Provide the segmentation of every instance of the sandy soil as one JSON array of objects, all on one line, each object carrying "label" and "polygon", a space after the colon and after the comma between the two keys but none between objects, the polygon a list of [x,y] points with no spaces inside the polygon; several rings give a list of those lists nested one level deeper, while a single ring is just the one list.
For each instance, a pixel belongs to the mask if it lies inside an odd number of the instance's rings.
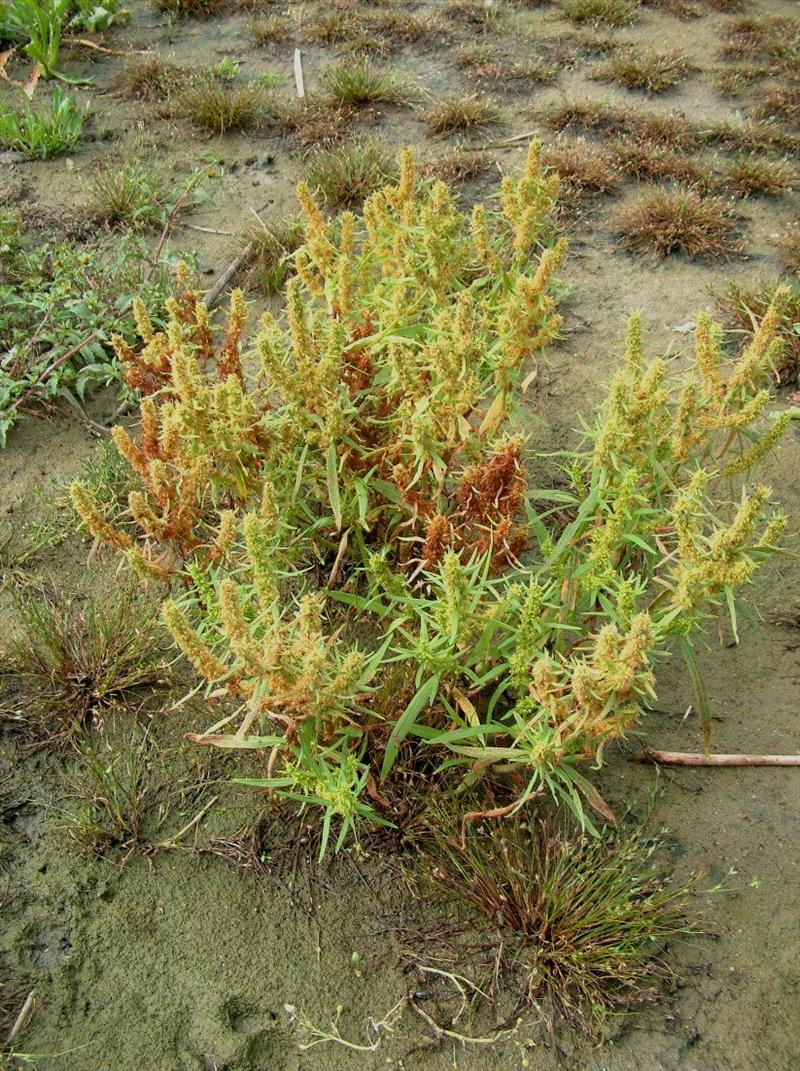
[{"label": "sandy soil", "polygon": [[[0,736],[0,775],[8,778],[17,802],[10,830],[10,862],[2,878],[0,951],[36,985],[38,1009],[22,1038],[25,1051],[59,1055],[40,1062],[59,1071],[272,1071],[401,1068],[626,1071],[789,1071],[800,1065],[800,1007],[798,953],[800,780],[793,769],[681,770],[660,774],[613,754],[599,784],[612,805],[634,799],[640,812],[652,804],[653,831],[663,829],[676,880],[702,869],[694,901],[707,934],[676,943],[669,953],[681,979],[658,1005],[629,1016],[598,1049],[564,1027],[551,1042],[531,1024],[494,1046],[434,1043],[421,1020],[408,1010],[374,1054],[326,1042],[303,1052],[299,1017],[325,1030],[341,1004],[340,1035],[364,1046],[370,1018],[381,1019],[411,986],[388,928],[408,906],[382,862],[346,855],[323,873],[301,858],[292,882],[242,872],[209,855],[178,849],[126,862],[86,861],[61,828],[71,766],[49,755],[23,756],[10,736]],[[796,197],[742,202],[746,256],[725,262],[649,261],[623,253],[611,238],[616,207],[637,193],[632,185],[619,198],[597,198],[571,226],[571,254],[564,271],[567,337],[550,355],[532,399],[532,424],[545,450],[569,442],[579,414],[589,414],[616,359],[627,312],[641,307],[652,353],[688,345],[676,329],[710,301],[709,291],[731,277],[749,281],[777,273],[774,239],[799,211]],[[800,649],[795,634],[769,617],[800,602],[797,562],[785,558],[761,576],[750,597],[760,612],[741,628],[741,645],[711,635],[701,660],[717,719],[715,745],[722,751],[797,752]],[[302,162],[285,141],[232,136],[210,140],[113,96],[107,89],[120,61],[75,54],[73,70],[92,74],[96,128],[129,143],[138,137],[179,173],[209,158],[225,169],[213,202],[187,218],[193,224],[236,233],[250,222],[250,207],[281,215],[292,206],[291,186]],[[591,96],[621,100],[698,120],[724,118],[742,104],[719,97],[707,77],[729,16],[703,6],[703,18],[684,22],[650,7],[616,38],[686,49],[699,69],[681,88],[652,101],[590,81],[582,70],[567,70],[554,87],[495,95],[510,135],[541,129],[540,110],[554,99]],[[97,449],[97,441],[66,413],[20,425],[0,458],[0,518],[16,525],[43,510],[53,482],[68,480]],[[290,42],[268,51],[253,48],[243,14],[167,27],[148,4],[135,2],[131,26],[113,36],[114,47],[151,47],[192,65],[233,57],[246,75],[277,70],[292,93]],[[113,139],[93,141],[69,160],[0,166],[23,209],[45,208],[64,218],[80,215],[86,175],[115,152]],[[180,787],[160,837],[177,831],[210,797],[190,791],[198,772],[181,739],[184,715],[176,712],[155,729],[160,752],[154,776]],[[651,714],[645,732],[653,745],[689,749],[699,746],[697,720],[681,721],[691,698],[689,681],[677,661],[659,675],[660,712]],[[434,94],[465,83],[450,61],[452,49],[475,41],[469,28],[456,31],[452,40],[400,52],[393,63]],[[92,591],[107,584],[109,561],[86,564],[86,548],[74,540],[40,556],[35,568],[70,589]],[[536,39],[572,32],[553,6],[511,8],[500,41],[511,56],[522,57]],[[800,528],[799,442],[795,432],[771,462],[769,476],[790,515],[790,532]],[[415,143],[426,158],[435,158],[447,143],[425,139],[422,123],[407,109],[391,109],[368,126],[392,144]],[[254,813],[254,799],[218,782],[220,801],[203,825],[198,844],[227,835]],[[201,269],[212,279],[233,255],[232,239],[181,229],[173,244],[198,250]],[[313,86],[334,50],[303,47],[307,83]],[[797,15],[800,5],[786,0],[750,0],[749,13]],[[513,168],[522,149],[494,151],[500,169]],[[114,399],[103,394],[92,402],[95,417],[112,411]],[[478,182],[464,193],[469,198],[489,188]],[[11,603],[3,596],[0,612],[7,623]],[[524,24],[537,34],[525,39],[516,31]]]}]

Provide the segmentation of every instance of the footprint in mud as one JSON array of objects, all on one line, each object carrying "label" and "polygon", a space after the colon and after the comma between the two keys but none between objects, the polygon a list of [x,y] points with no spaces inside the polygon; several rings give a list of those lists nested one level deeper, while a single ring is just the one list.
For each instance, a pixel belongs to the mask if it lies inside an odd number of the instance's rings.
[{"label": "footprint in mud", "polygon": [[179,1071],[290,1071],[288,1060],[292,1052],[291,1040],[280,1027],[277,1013],[241,998],[231,998],[213,1012],[208,1009],[196,1008],[194,1019],[189,1029],[186,1046],[179,1054]]}]

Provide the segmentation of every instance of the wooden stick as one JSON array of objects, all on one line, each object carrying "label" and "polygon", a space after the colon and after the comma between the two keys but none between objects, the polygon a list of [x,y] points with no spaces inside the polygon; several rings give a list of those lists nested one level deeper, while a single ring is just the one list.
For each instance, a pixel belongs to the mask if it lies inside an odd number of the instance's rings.
[{"label": "wooden stick", "polygon": [[241,267],[250,257],[254,250],[254,243],[249,243],[224,270],[203,300],[205,305],[210,309],[216,305],[228,284]]},{"label": "wooden stick", "polygon": [[35,995],[35,988],[28,995],[11,1029],[6,1042],[10,1049],[17,1036],[25,1026],[30,1018],[33,1010]]},{"label": "wooden stick", "polygon": [[302,99],[305,98],[304,78],[303,73],[301,52],[299,48],[295,48],[294,53],[294,71],[297,94],[298,98]]},{"label": "wooden stick", "polygon": [[671,765],[724,767],[773,766],[793,767],[800,766],[800,755],[718,754],[689,753],[652,750],[647,750],[634,753],[629,756],[632,761]]}]

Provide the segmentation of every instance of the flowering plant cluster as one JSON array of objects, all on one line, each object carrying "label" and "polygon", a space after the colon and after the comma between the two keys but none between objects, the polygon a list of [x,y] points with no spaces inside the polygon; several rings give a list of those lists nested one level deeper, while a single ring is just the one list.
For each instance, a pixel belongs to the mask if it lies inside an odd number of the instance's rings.
[{"label": "flowering plant cluster", "polygon": [[264,315],[252,346],[243,343],[247,309],[236,291],[221,334],[184,275],[159,332],[137,304],[140,345],[117,344],[128,382],[142,394],[139,434],[115,428],[114,442],[131,467],[134,487],[120,510],[73,485],[73,502],[90,534],[119,552],[147,585],[164,584],[163,617],[170,634],[214,696],[225,693],[241,707],[235,729],[230,719],[194,739],[207,744],[264,751],[264,777],[254,782],[292,800],[323,808],[323,852],[336,820],[340,845],[359,820],[391,822],[398,767],[422,762],[462,797],[505,784],[516,803],[547,790],[589,822],[584,803],[607,815],[607,808],[581,768],[632,727],[654,693],[653,665],[672,643],[680,644],[696,676],[691,639],[710,608],[732,597],[776,546],[784,522],[763,486],[747,491],[744,480],[785,429],[785,415],[766,426],[769,375],[779,353],[780,293],[745,352],[729,367],[717,325],[699,318],[694,366],[686,372],[644,357],[638,316],[630,320],[625,356],[581,452],[556,455],[556,489],[530,489],[518,409],[539,352],[560,330],[555,276],[566,250],[550,223],[558,181],[542,169],[534,143],[519,178],[504,177],[497,201],[462,213],[444,183],[418,181],[410,151],[401,153],[399,181],[368,198],[361,213],[326,219],[304,183],[297,188],[305,229],[281,318]]}]

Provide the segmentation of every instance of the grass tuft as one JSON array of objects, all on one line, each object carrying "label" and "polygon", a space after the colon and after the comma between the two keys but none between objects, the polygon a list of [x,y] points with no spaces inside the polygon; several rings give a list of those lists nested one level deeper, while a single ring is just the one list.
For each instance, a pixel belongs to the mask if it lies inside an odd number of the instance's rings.
[{"label": "grass tuft", "polygon": [[782,267],[788,272],[800,274],[800,219],[789,226],[783,235],[778,239],[779,259]]},{"label": "grass tuft", "polygon": [[285,16],[278,14],[256,16],[248,22],[247,29],[256,44],[261,47],[282,42],[290,38],[292,29],[290,22]]},{"label": "grass tuft", "polygon": [[767,75],[767,68],[761,64],[739,63],[716,69],[711,74],[711,80],[721,94],[733,97],[737,96]]},{"label": "grass tuft", "polygon": [[727,36],[720,51],[724,59],[747,59],[768,63],[774,68],[795,71],[800,57],[800,21],[784,17],[759,14],[738,19],[729,26]]},{"label": "grass tuft", "polygon": [[739,251],[739,244],[735,239],[736,223],[730,204],[721,197],[705,197],[692,189],[679,188],[674,190],[657,189],[645,195],[619,214],[617,232],[626,248],[633,252],[651,253],[659,257],[678,254],[694,259],[727,256]]},{"label": "grass tuft", "polygon": [[277,110],[277,122],[279,130],[290,135],[295,144],[301,147],[329,146],[340,141],[345,137],[357,111],[352,107],[343,104],[334,98],[313,95],[286,105],[278,105]]},{"label": "grass tuft", "polygon": [[[672,974],[661,957],[665,945],[680,934],[692,932],[684,914],[689,886],[670,890],[652,860],[653,846],[636,833],[582,837],[552,820],[494,824],[490,832],[470,826],[464,841],[441,835],[431,837],[432,883],[437,902],[462,915],[466,904],[467,919],[452,928],[454,957],[465,960],[483,978],[482,989],[491,999],[501,976],[515,981],[521,1005],[538,1005],[550,1019],[556,1010],[593,1035],[609,1013],[653,1001]],[[449,918],[436,940],[448,932]]]},{"label": "grass tuft", "polygon": [[348,107],[360,108],[373,104],[404,104],[410,102],[411,96],[408,86],[394,74],[365,57],[341,62],[329,68],[323,77],[323,83],[331,98]]},{"label": "grass tuft", "polygon": [[483,175],[492,165],[492,161],[488,155],[480,151],[468,149],[457,149],[449,153],[438,155],[436,159],[428,161],[422,166],[422,172],[425,177],[450,183],[467,181]]},{"label": "grass tuft", "polygon": [[271,102],[264,86],[253,82],[242,82],[221,77],[216,71],[206,71],[192,81],[181,94],[179,102],[180,113],[195,125],[218,135],[233,131],[254,131],[265,125],[272,113]]},{"label": "grass tuft", "polygon": [[609,193],[615,190],[619,184],[621,174],[607,154],[593,147],[583,139],[557,139],[544,150],[542,159],[545,165],[557,171],[562,180],[559,196],[568,203],[596,193]]},{"label": "grass tuft", "polygon": [[627,26],[634,22],[638,16],[638,0],[564,0],[562,10],[565,17],[576,23],[583,23],[602,24],[617,27]]},{"label": "grass tuft", "polygon": [[299,248],[303,239],[302,223],[297,218],[289,217],[266,223],[260,219],[245,235],[245,246],[249,251],[246,263],[248,281],[266,295],[270,295],[279,291],[287,279],[293,272],[293,262],[291,254]]},{"label": "grass tuft", "polygon": [[157,10],[174,18],[207,18],[216,14],[222,8],[224,0],[154,0]]},{"label": "grass tuft", "polygon": [[695,147],[699,142],[699,136],[689,123],[680,116],[634,111],[628,108],[601,101],[586,100],[568,102],[551,109],[545,117],[545,122],[553,129],[560,132],[573,127],[587,131],[629,137],[668,149],[687,149]]},{"label": "grass tuft", "polygon": [[423,112],[423,117],[429,133],[435,135],[442,135],[486,129],[500,122],[500,115],[496,108],[482,96],[477,94],[454,94],[439,99]]},{"label": "grass tuft", "polygon": [[725,189],[739,197],[758,196],[778,196],[789,193],[795,188],[797,181],[797,171],[788,161],[772,159],[758,155],[748,155],[729,162],[726,166],[722,182]]},{"label": "grass tuft", "polygon": [[90,180],[88,210],[94,219],[110,227],[118,228],[139,229],[157,225],[163,218],[166,199],[170,192],[162,174],[154,168],[133,160],[122,164],[112,162],[97,169]]},{"label": "grass tuft", "polygon": [[174,64],[163,60],[156,53],[141,57],[129,59],[112,81],[114,89],[125,98],[152,103],[166,101],[187,84],[190,74]]},{"label": "grass tuft", "polygon": [[708,189],[713,185],[713,178],[708,169],[698,161],[697,157],[640,141],[633,137],[626,137],[612,141],[609,147],[618,168],[628,176],[640,180],[662,182],[672,182]]},{"label": "grass tuft", "polygon": [[479,0],[446,0],[441,10],[446,17],[454,21],[483,30],[488,30],[497,27],[502,18],[501,4],[486,4]]},{"label": "grass tuft", "polygon": [[69,835],[88,855],[100,855],[116,848],[130,853],[143,839],[144,807],[151,788],[145,753],[146,741],[127,741],[121,748],[101,754],[97,746],[88,738],[80,742],[79,748],[82,758],[82,775],[71,786],[80,803],[76,808],[67,812],[65,826]]},{"label": "grass tuft", "polygon": [[750,114],[757,119],[778,121],[795,128],[800,128],[800,80],[788,83],[768,86],[761,90],[758,101],[750,110]]},{"label": "grass tuft", "polygon": [[645,91],[649,95],[661,93],[677,85],[696,69],[682,53],[675,51],[659,52],[654,50],[629,47],[590,69],[589,76],[594,79],[605,82],[615,82],[629,89]]},{"label": "grass tuft", "polygon": [[317,190],[328,209],[348,208],[359,205],[368,195],[380,187],[396,173],[396,166],[392,155],[384,145],[372,139],[362,139],[339,145],[332,149],[318,148],[307,155],[305,163],[305,176],[310,187]]},{"label": "grass tuft", "polygon": [[3,652],[1,665],[7,697],[0,708],[5,718],[45,745],[58,747],[74,742],[87,728],[99,726],[111,712],[142,699],[145,693],[165,683],[164,647],[155,615],[126,592],[115,600],[80,603],[48,591],[25,589],[17,596],[17,624]]}]

